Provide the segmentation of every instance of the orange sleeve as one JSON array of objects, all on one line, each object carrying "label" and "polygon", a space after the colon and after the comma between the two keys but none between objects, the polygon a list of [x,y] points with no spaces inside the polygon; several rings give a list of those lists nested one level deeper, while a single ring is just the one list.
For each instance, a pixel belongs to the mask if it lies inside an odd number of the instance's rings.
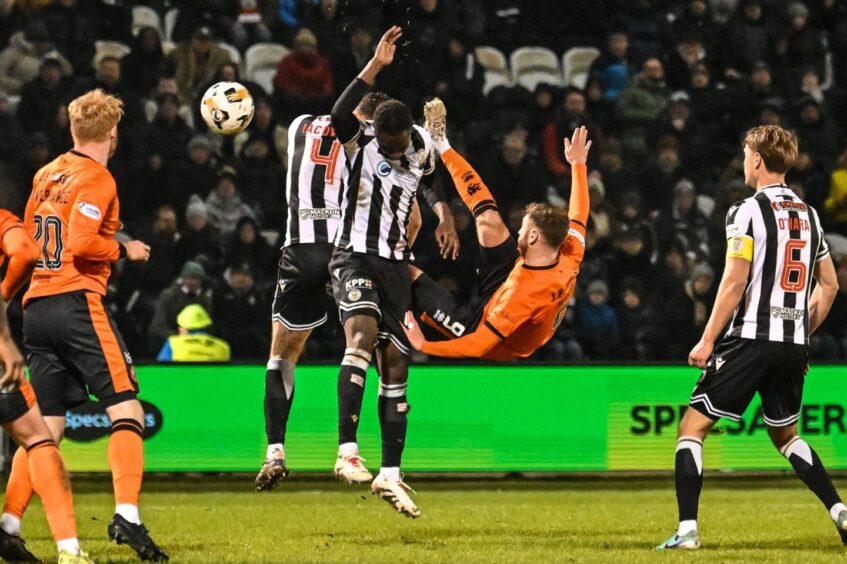
[{"label": "orange sleeve", "polygon": [[18,219],[11,215],[14,222],[4,222],[0,228],[2,251],[4,255],[9,257],[9,262],[6,274],[0,287],[0,293],[5,301],[11,300],[26,283],[29,279],[40,254],[37,245],[27,233]]},{"label": "orange sleeve", "polygon": [[481,358],[498,344],[501,339],[487,325],[482,324],[474,332],[454,340],[424,343],[421,352],[429,355],[450,358]]},{"label": "orange sleeve", "polygon": [[120,244],[112,238],[103,237],[99,232],[100,227],[116,197],[116,186],[114,180],[104,175],[97,175],[84,180],[85,184],[78,190],[70,215],[68,229],[68,242],[72,253],[75,257],[91,261],[114,261],[120,259]]},{"label": "orange sleeve", "polygon": [[561,248],[562,253],[580,262],[584,256],[586,228],[589,215],[590,203],[587,180],[587,166],[583,164],[574,164],[572,168],[572,185],[569,206],[569,216],[570,222],[568,234]]}]

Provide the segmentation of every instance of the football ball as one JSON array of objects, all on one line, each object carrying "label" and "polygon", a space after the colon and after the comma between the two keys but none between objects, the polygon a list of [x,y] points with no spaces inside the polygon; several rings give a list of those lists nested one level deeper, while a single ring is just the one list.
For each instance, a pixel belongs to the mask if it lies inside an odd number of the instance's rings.
[{"label": "football ball", "polygon": [[244,130],[252,120],[254,112],[254,103],[252,97],[246,87],[236,82],[218,82],[210,87],[202,97],[201,106],[201,116],[212,131],[225,135],[234,135]]}]

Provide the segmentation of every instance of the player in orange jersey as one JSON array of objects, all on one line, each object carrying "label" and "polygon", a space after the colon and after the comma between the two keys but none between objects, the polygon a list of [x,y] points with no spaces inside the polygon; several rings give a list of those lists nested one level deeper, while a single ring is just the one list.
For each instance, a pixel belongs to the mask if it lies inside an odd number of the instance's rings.
[{"label": "player in orange jersey", "polygon": [[[137,502],[142,484],[144,412],[137,398],[138,386],[130,353],[103,303],[112,263],[120,259],[147,261],[150,247],[137,240],[120,245],[114,237],[120,225],[116,184],[106,165],[117,147],[117,126],[123,114],[122,102],[98,89],[89,92],[72,101],[68,107],[74,148],[37,171],[25,215],[26,228],[43,250],[24,300],[24,342],[29,354],[30,377],[39,405],[54,439],[59,442],[64,432],[66,411],[85,402],[92,393],[104,407],[112,423],[107,457],[112,471],[116,505],[115,514],[108,526],[109,537],[120,544],[129,544],[143,559],[167,560],[167,555],[154,543],[140,519]],[[23,450],[17,450],[8,487],[3,519],[20,518],[32,492]]]},{"label": "player in orange jersey", "polygon": [[584,126],[575,130],[571,139],[564,141],[566,158],[572,167],[572,188],[568,215],[564,210],[545,204],[532,204],[527,207],[517,241],[511,236],[498,211],[493,197],[474,169],[448,144],[445,135],[446,110],[438,99],[428,103],[425,109],[428,130],[459,192],[475,219],[479,245],[478,269],[479,301],[468,304],[459,303],[454,295],[416,268],[412,271],[414,307],[423,321],[440,332],[448,340],[433,342],[427,341],[410,311],[406,316],[405,331],[413,347],[429,355],[452,358],[479,358],[496,361],[507,361],[529,356],[551,338],[562,319],[573,292],[585,248],[585,237],[589,206],[586,161],[591,144]]},{"label": "player in orange jersey", "polygon": [[[41,498],[50,528],[59,550],[59,562],[66,564],[85,564],[93,562],[81,549],[78,541],[71,490],[62,458],[36,404],[35,395],[24,374],[24,359],[10,335],[6,313],[6,302],[15,296],[28,279],[39,256],[39,250],[35,243],[27,234],[21,221],[8,211],[0,209],[0,260],[8,256],[8,268],[2,284],[2,299],[0,303],[0,413],[0,424],[27,455],[22,460],[28,461],[28,472],[32,477],[33,488]],[[16,529],[8,521],[0,530],[0,558],[9,561],[37,561],[36,557],[27,550],[20,536],[19,520]]]}]

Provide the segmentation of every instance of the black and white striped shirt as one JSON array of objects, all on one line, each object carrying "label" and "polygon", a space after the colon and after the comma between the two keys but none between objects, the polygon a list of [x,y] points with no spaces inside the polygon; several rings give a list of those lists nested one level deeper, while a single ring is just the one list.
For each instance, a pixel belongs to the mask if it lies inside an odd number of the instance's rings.
[{"label": "black and white striped shirt", "polygon": [[785,185],[772,185],[759,190],[756,194],[734,205],[728,212],[726,224],[726,236],[732,243],[742,245],[736,238],[747,237],[752,238],[753,248],[752,263],[744,298],[736,311],[728,331],[729,336],[799,344],[807,344],[809,335],[809,300],[811,293],[813,271],[817,262],[830,255],[817,213]]},{"label": "black and white striped shirt", "polygon": [[407,243],[407,227],[418,188],[424,176],[433,174],[435,167],[435,157],[432,140],[424,128],[414,125],[411,136],[412,141],[401,160],[390,160],[381,154],[371,122],[365,122],[356,138],[347,144],[346,170],[343,178],[344,190],[342,205],[342,224],[337,233],[335,243],[336,247],[358,253],[370,254],[393,260],[404,260],[410,257],[411,251]]},{"label": "black and white striped shirt", "polygon": [[288,208],[288,219],[284,247],[304,243],[333,243],[341,218],[341,178],[345,168],[346,155],[343,147],[337,140],[328,115],[321,116],[303,115],[295,119],[290,126],[288,136],[288,167],[286,189]]}]

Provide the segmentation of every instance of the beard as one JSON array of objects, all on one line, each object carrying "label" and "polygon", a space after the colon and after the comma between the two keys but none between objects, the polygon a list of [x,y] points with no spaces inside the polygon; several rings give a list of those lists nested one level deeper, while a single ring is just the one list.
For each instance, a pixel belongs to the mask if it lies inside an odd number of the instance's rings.
[{"label": "beard", "polygon": [[521,257],[525,257],[528,249],[528,244],[524,237],[520,237],[517,242],[518,246],[518,249]]}]

